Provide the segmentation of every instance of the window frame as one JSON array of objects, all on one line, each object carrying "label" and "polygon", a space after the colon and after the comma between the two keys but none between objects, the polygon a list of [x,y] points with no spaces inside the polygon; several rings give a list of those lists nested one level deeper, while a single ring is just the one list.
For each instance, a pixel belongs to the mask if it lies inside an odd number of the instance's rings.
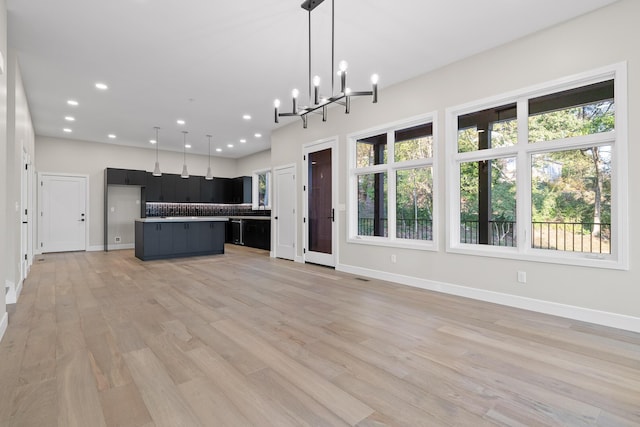
[{"label": "window frame", "polygon": [[[272,204],[271,177],[272,173],[270,168],[256,170],[252,172],[252,210],[271,210]],[[266,193],[268,204],[261,206],[259,204],[259,175],[265,175],[266,179]]]},{"label": "window frame", "polygon": [[[348,148],[347,173],[348,178],[347,209],[347,242],[352,243],[391,247],[438,251],[438,186],[437,159],[438,145],[437,131],[438,127],[437,112],[432,112],[401,120],[347,135]],[[400,170],[412,169],[421,167],[432,167],[432,202],[433,206],[432,219],[432,240],[405,239],[396,237],[396,172]],[[387,172],[387,188],[388,237],[380,236],[358,236],[358,176],[362,175]],[[395,162],[395,131],[429,123],[432,123],[432,158],[416,159],[399,162]],[[363,139],[377,135],[387,133],[387,163],[357,168],[357,141]]]},{"label": "window frame", "polygon": [[[570,265],[628,270],[628,182],[627,129],[628,124],[627,99],[627,66],[626,61],[489,98],[446,109],[446,184],[449,189],[446,194],[446,252]],[[531,241],[532,202],[531,197],[531,156],[536,154],[607,145],[612,145],[611,233],[612,237],[611,254],[601,254],[532,248]],[[460,164],[469,161],[487,160],[506,157],[516,157],[516,195],[517,247],[504,247],[460,242]],[[615,126],[613,131],[548,141],[528,142],[528,103],[529,99],[604,81],[614,79]],[[458,116],[489,108],[493,108],[514,102],[517,106],[518,140],[514,146],[493,148],[462,153],[458,153]]]}]

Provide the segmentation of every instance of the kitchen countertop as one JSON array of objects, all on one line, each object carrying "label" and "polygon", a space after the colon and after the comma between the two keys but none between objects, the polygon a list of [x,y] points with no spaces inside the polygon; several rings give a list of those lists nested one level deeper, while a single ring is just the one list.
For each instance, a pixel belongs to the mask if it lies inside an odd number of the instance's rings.
[{"label": "kitchen countertop", "polygon": [[215,222],[213,221],[225,222],[229,220],[229,217],[211,216],[190,216],[188,217],[175,216],[171,217],[151,217],[136,219],[137,222]]},{"label": "kitchen countertop", "polygon": [[151,217],[136,219],[136,221],[143,222],[207,222],[218,221],[225,222],[231,219],[256,220],[271,220],[271,216],[252,216],[247,216],[182,216],[160,217]]}]

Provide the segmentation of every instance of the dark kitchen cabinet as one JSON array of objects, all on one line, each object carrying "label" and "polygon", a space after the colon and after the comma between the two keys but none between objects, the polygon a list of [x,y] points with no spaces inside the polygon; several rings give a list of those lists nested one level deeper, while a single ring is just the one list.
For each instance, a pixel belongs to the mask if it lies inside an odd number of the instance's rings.
[{"label": "dark kitchen cabinet", "polygon": [[141,170],[133,170],[113,168],[106,168],[106,177],[107,185],[135,185],[144,186],[146,183],[146,172]]},{"label": "dark kitchen cabinet", "polygon": [[154,176],[150,172],[146,172],[146,185],[144,191],[144,198],[146,202],[157,202],[162,201],[162,176],[158,177]]},{"label": "dark kitchen cabinet", "polygon": [[135,222],[135,256],[141,259],[152,259],[161,258],[165,255],[173,251],[173,223],[149,223]]},{"label": "dark kitchen cabinet", "polygon": [[140,259],[147,260],[216,254],[224,254],[225,227],[226,221],[196,221],[174,222],[151,222],[135,221],[135,256]]},{"label": "dark kitchen cabinet", "polygon": [[252,177],[244,176],[231,179],[231,184],[230,186],[231,190],[231,194],[229,203],[251,203],[252,199]]},{"label": "dark kitchen cabinet", "polygon": [[183,178],[179,176],[178,177],[175,182],[175,202],[186,202],[195,203],[200,202],[200,181],[204,179],[199,176],[191,176],[188,178]]},{"label": "dark kitchen cabinet", "polygon": [[176,183],[179,176],[175,174],[163,174],[159,177],[153,176],[151,172],[146,172],[146,179],[145,196],[144,198],[146,202],[176,202]]},{"label": "dark kitchen cabinet", "polygon": [[200,200],[204,203],[227,203],[228,199],[227,178],[220,178],[214,177],[213,180],[207,180],[201,177],[200,184]]},{"label": "dark kitchen cabinet", "polygon": [[257,220],[245,219],[243,222],[243,234],[242,232],[244,246],[247,246],[266,250],[270,250],[270,220]]}]

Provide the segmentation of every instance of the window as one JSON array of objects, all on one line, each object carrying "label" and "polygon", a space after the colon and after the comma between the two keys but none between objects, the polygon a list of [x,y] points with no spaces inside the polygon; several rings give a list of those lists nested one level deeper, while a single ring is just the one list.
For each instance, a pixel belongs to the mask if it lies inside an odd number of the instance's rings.
[{"label": "window", "polygon": [[349,238],[352,242],[424,248],[434,248],[434,157],[433,114],[414,119],[378,130],[350,136],[351,150],[350,171]]},{"label": "window", "polygon": [[264,210],[271,209],[270,186],[271,174],[270,170],[262,170],[258,171],[254,171],[252,178],[252,210]]},{"label": "window", "polygon": [[449,200],[450,218],[447,247],[449,251],[613,268],[626,268],[625,216],[626,172],[626,115],[625,106],[626,88],[625,65],[619,65],[591,75],[586,75],[551,84],[546,88],[527,91],[494,102],[488,101],[472,106],[449,109],[447,118],[450,136],[447,147],[450,169],[447,177],[454,194]]}]

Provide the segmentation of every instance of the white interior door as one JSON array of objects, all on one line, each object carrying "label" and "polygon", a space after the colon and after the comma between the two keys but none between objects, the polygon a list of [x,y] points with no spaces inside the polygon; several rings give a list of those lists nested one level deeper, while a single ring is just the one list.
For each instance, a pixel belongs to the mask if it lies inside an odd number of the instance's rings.
[{"label": "white interior door", "polygon": [[304,220],[305,230],[305,262],[334,267],[336,263],[337,233],[337,227],[335,214],[337,157],[335,148],[336,140],[330,140],[307,145],[303,148],[305,175],[304,196],[305,216]]},{"label": "white interior door", "polygon": [[282,168],[275,169],[275,192],[274,209],[275,213],[274,217],[275,221],[275,257],[294,260],[295,256],[296,224],[295,217],[296,195],[296,185],[295,166],[290,166]]},{"label": "white interior door", "polygon": [[86,251],[86,231],[87,221],[86,208],[87,204],[86,197],[87,177],[53,175],[43,174],[40,181],[40,188],[42,196],[40,210],[41,231],[40,248],[42,252]]}]

